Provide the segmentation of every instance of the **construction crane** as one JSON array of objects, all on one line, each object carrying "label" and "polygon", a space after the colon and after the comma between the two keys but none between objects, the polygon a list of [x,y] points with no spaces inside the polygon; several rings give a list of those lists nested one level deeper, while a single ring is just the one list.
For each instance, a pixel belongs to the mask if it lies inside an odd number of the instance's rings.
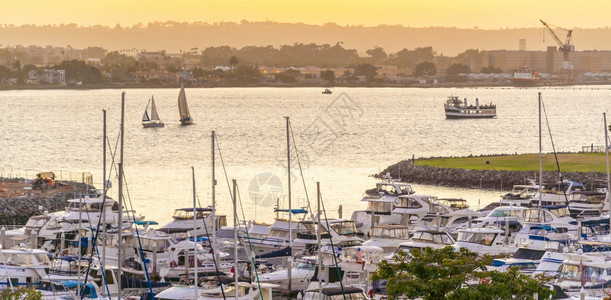
[{"label": "construction crane", "polygon": [[[570,74],[572,67],[569,61],[569,54],[574,51],[574,45],[572,45],[572,30],[566,29],[556,26],[547,23],[542,20],[539,21],[547,28],[554,38],[557,43],[560,47],[559,51],[562,51],[563,55],[563,62],[562,69],[566,74],[567,80],[570,76]],[[564,43],[562,41],[555,33],[550,26],[550,25],[558,29],[562,30],[567,31],[566,39]]]}]

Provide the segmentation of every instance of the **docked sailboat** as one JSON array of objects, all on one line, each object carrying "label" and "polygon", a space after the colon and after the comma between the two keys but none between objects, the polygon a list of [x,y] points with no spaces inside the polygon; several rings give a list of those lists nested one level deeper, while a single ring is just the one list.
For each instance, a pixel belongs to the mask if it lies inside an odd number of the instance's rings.
[{"label": "docked sailboat", "polygon": [[193,120],[190,115],[189,109],[187,103],[186,97],[184,89],[184,85],[181,85],[181,89],[179,93],[178,100],[178,104],[180,119],[181,125],[189,125],[193,124]]},{"label": "docked sailboat", "polygon": [[[155,106],[154,98],[153,95],[147,104],[145,111],[142,118],[142,123],[143,127],[147,128],[150,127],[164,127],[164,123],[161,121]],[[151,106],[151,113],[150,118],[148,112],[149,103]]]}]

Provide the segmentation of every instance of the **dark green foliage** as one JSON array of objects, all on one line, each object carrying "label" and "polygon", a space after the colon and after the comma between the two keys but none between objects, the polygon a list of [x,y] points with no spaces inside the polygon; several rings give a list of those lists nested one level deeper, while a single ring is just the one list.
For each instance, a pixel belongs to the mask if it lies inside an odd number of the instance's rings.
[{"label": "dark green foliage", "polygon": [[418,64],[417,64],[414,71],[414,75],[418,77],[425,76],[429,76],[436,75],[437,71],[435,65],[431,62],[422,62]]},{"label": "dark green foliage", "polygon": [[374,65],[368,64],[359,64],[354,67],[354,76],[364,76],[366,77],[368,81],[372,81],[373,79],[377,74],[377,69]]},{"label": "dark green foliage", "polygon": [[331,84],[333,84],[335,81],[335,73],[331,70],[320,71],[320,78],[326,80]]},{"label": "dark green foliage", "polygon": [[541,277],[530,277],[519,272],[517,268],[513,268],[507,273],[486,270],[486,266],[492,262],[492,258],[488,256],[480,257],[464,248],[456,251],[453,247],[449,246],[441,249],[426,248],[422,251],[416,248],[409,254],[403,251],[396,253],[391,261],[384,260],[378,264],[378,269],[373,275],[373,280],[388,279],[387,290],[389,299],[394,299],[400,296],[405,296],[410,299],[421,298],[425,300],[434,299],[532,299],[533,293],[538,293],[539,299],[549,299],[553,291],[541,285],[549,278]]},{"label": "dark green foliage", "polygon": [[413,50],[404,49],[391,56],[392,57],[388,60],[389,64],[397,66],[400,68],[414,68],[418,64],[424,62],[430,62],[435,60],[436,53],[433,51],[432,47],[425,47],[421,48],[417,48]]},{"label": "dark green foliage", "polygon": [[481,67],[483,68],[479,71],[482,73],[490,74],[491,73],[499,74],[504,72],[499,68],[495,68],[494,66],[487,66],[485,67]]},{"label": "dark green foliage", "polygon": [[457,64],[452,64],[452,65],[448,67],[447,72],[446,70],[447,75],[469,74],[471,73],[471,70],[469,66],[464,64],[456,63]]},{"label": "dark green foliage", "polygon": [[259,82],[263,76],[256,67],[252,66],[244,65],[239,65],[233,71],[229,72],[225,72],[225,79],[229,80],[234,81],[241,84],[253,84]]},{"label": "dark green foliage", "polygon": [[42,299],[42,294],[40,291],[36,291],[34,288],[28,287],[18,287],[13,289],[7,288],[3,288],[5,289],[0,290],[0,299],[7,300],[37,300]]},{"label": "dark green foliage", "polygon": [[383,48],[376,46],[372,49],[368,49],[365,53],[371,57],[373,61],[373,63],[375,63],[379,64],[384,62],[388,57],[388,55]]},{"label": "dark green foliage", "polygon": [[87,65],[84,61],[74,60],[69,61],[63,61],[58,65],[52,67],[57,70],[65,70],[66,74],[66,81],[70,82],[71,81],[81,82],[84,84],[100,83],[103,79],[102,75],[99,69],[93,66]]}]

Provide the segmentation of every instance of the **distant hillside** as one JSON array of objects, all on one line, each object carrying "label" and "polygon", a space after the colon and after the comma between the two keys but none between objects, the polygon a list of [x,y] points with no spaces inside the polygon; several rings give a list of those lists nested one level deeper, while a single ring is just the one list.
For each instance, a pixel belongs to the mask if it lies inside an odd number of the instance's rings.
[{"label": "distant hillside", "polygon": [[[95,45],[110,50],[132,49],[134,51],[144,50],[151,51],[165,50],[175,53],[196,48],[200,51],[207,47],[225,45],[240,48],[246,46],[278,46],[297,43],[335,44],[340,42],[344,48],[356,49],[363,53],[377,45],[389,52],[395,52],[405,48],[412,49],[431,45],[438,54],[453,56],[467,49],[492,50],[502,49],[518,50],[518,39],[527,39],[526,50],[544,50],[546,46],[555,45],[552,35],[540,28],[528,28],[491,30],[444,28],[414,28],[382,25],[374,27],[354,26],[347,27],[330,24],[321,26],[315,25],[244,21],[241,23],[218,23],[214,24],[198,23],[157,22],[138,26],[122,28],[118,26],[114,28],[100,26],[88,27],[80,27],[74,24],[55,26],[36,26],[0,27],[0,47],[21,45],[56,46],[69,46],[80,49]],[[601,29],[574,29],[573,38],[576,50],[611,50],[611,27]],[[564,40],[564,32],[559,31],[558,35]]]}]

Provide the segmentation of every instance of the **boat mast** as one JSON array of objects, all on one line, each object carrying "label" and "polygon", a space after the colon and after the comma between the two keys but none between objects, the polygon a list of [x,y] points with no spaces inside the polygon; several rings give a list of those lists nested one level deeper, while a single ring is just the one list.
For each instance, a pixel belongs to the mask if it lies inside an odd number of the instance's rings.
[{"label": "boat mast", "polygon": [[322,295],[322,282],[320,279],[322,275],[322,263],[321,240],[321,236],[320,227],[322,226],[321,223],[320,219],[321,211],[320,209],[321,205],[320,186],[320,182],[317,182],[317,217],[316,219],[317,223],[316,228],[317,246],[318,252],[317,263],[319,283],[318,288],[319,286],[319,295]]},{"label": "boat mast", "polygon": [[[611,213],[611,178],[610,172],[609,155],[608,133],[607,122],[606,117],[606,113],[603,113],[604,124],[605,136],[605,148],[606,158],[607,180],[607,194],[606,196],[609,201],[609,207],[608,211]],[[611,130],[611,127],[608,129]]]},{"label": "boat mast", "polygon": [[542,195],[543,183],[542,158],[542,126],[541,105],[541,92],[539,92],[538,95],[538,106],[539,128],[539,186],[538,190],[539,196],[539,206],[543,205],[542,204],[542,200],[543,194]]},{"label": "boat mast", "polygon": [[[212,195],[212,215],[211,213],[212,219],[212,248],[215,249],[216,243],[216,211],[215,188],[216,184],[215,173],[215,133],[214,129],[211,133],[211,154],[212,160],[211,158],[212,166],[212,185],[211,189]],[[218,254],[215,250],[215,262],[218,258]],[[204,225],[205,227],[205,222]]]},{"label": "boat mast", "polygon": [[287,151],[287,159],[288,193],[288,203],[289,209],[288,207],[289,219],[289,255],[287,259],[288,261],[287,275],[288,279],[288,283],[287,287],[289,294],[292,289],[292,271],[291,273],[292,266],[291,261],[292,263],[292,254],[293,256],[292,247],[292,227],[291,196],[291,182],[290,159],[290,144],[289,131],[290,121],[289,116],[285,117],[286,121],[286,129]]},{"label": "boat mast", "polygon": [[125,99],[125,91],[122,92],[121,109],[120,138],[120,161],[118,165],[119,167],[119,181],[118,204],[119,208],[118,217],[118,232],[117,241],[118,253],[117,257],[118,265],[118,277],[117,282],[118,286],[117,299],[121,300],[122,296],[122,290],[121,281],[122,271],[121,267],[122,257],[122,248],[121,244],[122,236],[122,229],[123,207],[123,170],[124,148],[124,121]]},{"label": "boat mast", "polygon": [[234,208],[233,212],[234,216],[233,215],[234,221],[234,269],[235,291],[235,299],[238,300],[238,273],[239,275],[238,266],[238,243],[237,226],[238,222],[237,217],[237,201],[236,188],[237,182],[236,184],[236,179],[232,179],[233,185],[233,200]]},{"label": "boat mast", "polygon": [[83,234],[82,225],[82,220],[83,198],[83,192],[81,192],[81,196],[79,198],[79,210],[78,235],[77,235],[79,239],[78,244],[79,249],[78,254],[78,266],[77,273],[78,271],[77,288],[77,295],[81,296],[81,264],[82,254],[81,256],[82,250],[82,232]]},{"label": "boat mast", "polygon": [[198,254],[198,249],[197,244],[198,246],[197,235],[197,217],[196,196],[195,175],[194,171],[194,167],[192,167],[193,194],[193,211],[194,217],[193,215],[194,237],[194,254],[193,258],[194,262],[194,292],[195,294],[194,299],[198,299],[198,262],[197,258]]},{"label": "boat mast", "polygon": [[[102,216],[103,238],[104,241],[102,251],[102,268],[105,269],[106,267],[106,237],[107,239],[106,232],[106,211],[105,207],[106,193],[106,151],[106,110],[103,110],[103,177],[102,175],[103,180],[102,185],[103,183],[102,198],[103,196]],[[106,289],[102,289],[102,295],[105,296]]]}]

